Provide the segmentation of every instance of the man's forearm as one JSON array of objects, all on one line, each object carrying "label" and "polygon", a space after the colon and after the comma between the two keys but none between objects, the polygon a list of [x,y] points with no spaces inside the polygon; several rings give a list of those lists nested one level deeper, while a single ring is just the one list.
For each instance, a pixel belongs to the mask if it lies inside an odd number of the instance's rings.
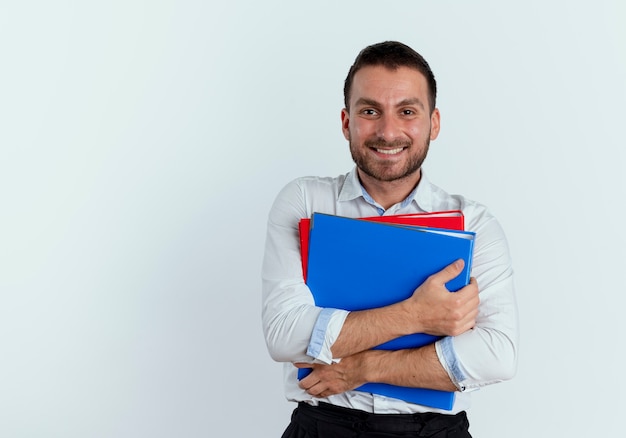
[{"label": "man's forearm", "polygon": [[398,337],[417,332],[419,330],[413,330],[416,324],[411,322],[411,316],[403,305],[399,303],[387,307],[350,313],[346,318],[340,333],[337,339],[331,348],[333,357],[340,358],[373,348]]},{"label": "man's forearm", "polygon": [[345,357],[339,362],[331,365],[319,364],[294,364],[298,367],[310,367],[314,370],[306,377],[300,381],[299,385],[311,395],[317,397],[326,397],[352,390],[365,383],[371,382],[392,384],[400,386],[425,388],[449,391],[453,391],[457,389],[448,376],[438,359],[435,348],[433,344],[421,348],[395,351],[373,350],[366,351]]},{"label": "man's forearm", "polygon": [[400,386],[426,388],[447,391],[457,391],[456,387],[439,361],[434,344],[430,344],[421,348],[392,351],[385,351],[373,350],[363,356],[365,380],[369,382],[385,383]]},{"label": "man's forearm", "polygon": [[383,343],[401,336],[416,333],[425,333],[441,336],[456,336],[468,330],[474,326],[479,304],[477,281],[472,278],[469,285],[454,293],[450,293],[444,285],[460,273],[463,267],[463,262],[459,261],[448,266],[430,277],[421,285],[416,290],[410,298],[389,306],[350,313],[346,319],[340,332],[331,349],[334,358],[341,358],[368,350]]}]

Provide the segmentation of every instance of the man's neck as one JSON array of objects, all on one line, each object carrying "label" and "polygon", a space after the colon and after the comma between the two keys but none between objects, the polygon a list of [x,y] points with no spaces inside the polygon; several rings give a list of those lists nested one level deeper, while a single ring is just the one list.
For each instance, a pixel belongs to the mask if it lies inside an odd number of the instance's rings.
[{"label": "man's neck", "polygon": [[421,178],[421,169],[413,174],[401,179],[392,181],[380,181],[371,177],[358,169],[359,180],[369,195],[381,206],[386,210],[394,205],[403,201],[415,189]]}]

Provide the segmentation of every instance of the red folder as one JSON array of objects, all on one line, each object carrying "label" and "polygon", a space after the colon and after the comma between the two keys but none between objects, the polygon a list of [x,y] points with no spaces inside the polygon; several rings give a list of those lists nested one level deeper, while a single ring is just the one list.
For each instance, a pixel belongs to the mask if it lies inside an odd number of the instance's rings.
[{"label": "red folder", "polygon": [[[456,230],[464,230],[464,216],[460,210],[445,211],[384,216],[380,216],[361,218],[359,219],[380,222],[385,222],[403,225],[411,225],[434,228],[438,228]],[[299,223],[299,228],[300,242],[303,277],[306,283],[307,275],[308,253],[310,222],[310,218],[302,218]]]}]

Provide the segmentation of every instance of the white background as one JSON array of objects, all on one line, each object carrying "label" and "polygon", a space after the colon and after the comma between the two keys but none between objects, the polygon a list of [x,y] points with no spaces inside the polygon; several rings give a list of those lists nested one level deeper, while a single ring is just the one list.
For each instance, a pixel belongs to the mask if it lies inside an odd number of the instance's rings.
[{"label": "white background", "polygon": [[400,1],[230,2],[133,0],[100,2],[72,1],[2,3],[0,16],[0,437],[279,437],[293,407],[283,399],[281,367],[266,352],[260,326],[260,271],[267,213],[278,190],[295,176],[344,174],[353,166],[339,127],[343,80],[359,49],[388,38],[403,41],[421,52],[431,65],[439,82],[442,131],[425,165],[432,181],[446,189],[488,204],[506,230],[514,259],[523,338],[517,378],[475,394],[470,416],[474,437],[605,436],[622,429],[624,380],[622,363],[625,254],[624,212],[625,190],[626,10],[622,1]]}]

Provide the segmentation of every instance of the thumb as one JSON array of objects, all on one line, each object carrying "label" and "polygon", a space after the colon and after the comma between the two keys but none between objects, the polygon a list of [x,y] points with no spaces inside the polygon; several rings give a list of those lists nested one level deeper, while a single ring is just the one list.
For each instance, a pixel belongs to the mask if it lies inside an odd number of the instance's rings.
[{"label": "thumb", "polygon": [[459,259],[445,267],[444,269],[433,275],[433,279],[437,280],[437,283],[444,284],[457,277],[462,271],[465,265],[464,261],[463,259]]}]

